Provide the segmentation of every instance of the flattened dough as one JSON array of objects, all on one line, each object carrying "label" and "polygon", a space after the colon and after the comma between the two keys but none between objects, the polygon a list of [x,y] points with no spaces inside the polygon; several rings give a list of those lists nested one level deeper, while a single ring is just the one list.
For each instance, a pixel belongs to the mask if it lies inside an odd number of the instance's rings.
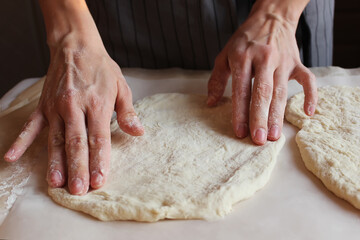
[{"label": "flattened dough", "polygon": [[301,93],[296,95],[291,98],[286,109],[286,119],[294,125],[301,129],[296,136],[296,141],[299,147],[302,158],[307,168],[317,176],[324,184],[327,188],[341,198],[345,199],[360,210],[360,87],[343,87],[326,87],[318,89],[319,97],[318,104],[315,115],[311,118],[305,115],[302,108],[305,94]]},{"label": "flattened dough", "polygon": [[58,203],[66,207],[87,213],[104,221],[115,220],[157,221],[161,219],[215,219],[229,213],[236,202],[248,198],[267,183],[276,161],[276,157],[284,143],[286,137],[282,136],[277,142],[270,142],[263,146],[255,146],[249,139],[239,140],[234,136],[231,126],[231,101],[227,98],[216,107],[210,108],[206,107],[206,97],[197,95],[171,94],[158,94],[139,101],[135,104],[135,108],[139,115],[145,128],[146,134],[141,137],[131,137],[119,130],[116,123],[112,123],[112,151],[111,168],[108,181],[102,189],[92,191],[84,196],[74,196],[69,194],[67,190],[62,188],[54,189],[49,188],[49,195]]}]

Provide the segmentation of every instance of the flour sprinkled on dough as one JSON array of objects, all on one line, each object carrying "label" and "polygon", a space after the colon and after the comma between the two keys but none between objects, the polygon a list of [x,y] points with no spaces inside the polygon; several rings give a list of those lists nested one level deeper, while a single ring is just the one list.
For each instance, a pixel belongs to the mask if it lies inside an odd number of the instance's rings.
[{"label": "flour sprinkled on dough", "polygon": [[248,138],[238,140],[233,132],[231,122],[231,99],[225,99],[220,102],[217,107],[210,108],[206,106],[206,96],[177,94],[158,94],[139,101],[135,104],[135,109],[145,128],[145,135],[140,137],[133,137],[122,132],[115,121],[112,122],[112,149],[111,166],[108,180],[104,187],[91,191],[86,196],[78,196],[70,195],[66,189],[60,188],[55,189],[49,188],[49,195],[57,202],[66,207],[87,213],[104,221],[115,220],[157,221],[163,219],[216,219],[229,213],[235,203],[250,197],[267,183],[276,161],[276,157],[285,141],[284,135],[277,142],[269,142],[262,146],[257,146]]}]

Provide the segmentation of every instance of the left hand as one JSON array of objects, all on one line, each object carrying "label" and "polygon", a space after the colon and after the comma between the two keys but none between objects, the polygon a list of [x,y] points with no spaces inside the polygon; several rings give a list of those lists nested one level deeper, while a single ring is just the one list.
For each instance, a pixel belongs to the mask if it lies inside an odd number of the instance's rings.
[{"label": "left hand", "polygon": [[[220,100],[224,92],[230,73],[232,77],[232,98],[233,110],[232,123],[234,131],[237,137],[242,138],[247,137],[249,129],[252,140],[255,144],[262,145],[268,140],[276,140],[280,138],[283,124],[283,119],[287,98],[287,83],[289,79],[295,79],[303,86],[305,94],[304,112],[308,115],[313,115],[317,101],[317,90],[314,75],[301,62],[295,36],[297,21],[293,21],[279,13],[273,12],[268,9],[264,10],[263,5],[255,4],[250,16],[237,30],[217,57],[213,71],[208,84],[208,105],[213,106]],[[252,77],[255,81],[252,87]]]}]

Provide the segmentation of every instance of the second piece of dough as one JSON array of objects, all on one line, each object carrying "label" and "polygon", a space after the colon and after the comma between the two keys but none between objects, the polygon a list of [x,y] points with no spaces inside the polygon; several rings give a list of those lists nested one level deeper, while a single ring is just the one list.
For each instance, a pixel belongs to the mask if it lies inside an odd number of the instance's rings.
[{"label": "second piece of dough", "polygon": [[304,114],[303,109],[304,94],[300,93],[292,97],[289,102],[286,111],[286,119],[294,125],[301,129],[296,136],[296,141],[299,147],[302,158],[307,168],[319,178],[329,190],[336,194],[337,196],[346,200],[360,210],[360,87],[323,87],[318,90],[319,99],[315,115],[311,118]]}]

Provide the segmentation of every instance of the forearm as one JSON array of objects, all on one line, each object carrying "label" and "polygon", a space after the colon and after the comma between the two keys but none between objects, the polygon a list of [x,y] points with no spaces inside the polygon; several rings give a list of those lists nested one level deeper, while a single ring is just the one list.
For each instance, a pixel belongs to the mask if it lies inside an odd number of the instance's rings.
[{"label": "forearm", "polygon": [[296,24],[297,24],[298,21],[304,9],[309,2],[311,0],[257,0],[252,9],[251,14],[255,14],[272,15],[275,17],[279,17],[291,23]]},{"label": "forearm", "polygon": [[50,48],[55,46],[66,38],[68,37],[72,39],[79,39],[86,34],[89,39],[93,37],[89,36],[91,33],[95,38],[99,38],[97,29],[95,24],[84,0],[39,0],[40,4],[44,17],[46,27],[47,37],[47,41]]}]

